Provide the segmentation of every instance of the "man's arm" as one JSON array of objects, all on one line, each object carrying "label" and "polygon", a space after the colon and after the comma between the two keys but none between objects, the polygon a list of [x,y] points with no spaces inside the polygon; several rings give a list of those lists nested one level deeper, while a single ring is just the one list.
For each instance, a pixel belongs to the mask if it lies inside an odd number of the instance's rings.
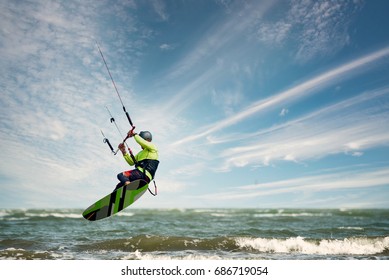
[{"label": "man's arm", "polygon": [[156,148],[154,144],[153,143],[146,140],[141,137],[137,134],[133,136],[135,137],[134,138],[139,145],[143,148],[147,150],[154,151],[152,150],[156,150]]},{"label": "man's arm", "polygon": [[135,164],[131,156],[127,153],[123,155],[124,158],[129,165],[133,166]]},{"label": "man's arm", "polygon": [[130,154],[127,153],[124,143],[120,143],[119,145],[119,149],[120,149],[122,153],[124,158],[128,164],[132,166],[133,165],[136,163],[134,161]]}]

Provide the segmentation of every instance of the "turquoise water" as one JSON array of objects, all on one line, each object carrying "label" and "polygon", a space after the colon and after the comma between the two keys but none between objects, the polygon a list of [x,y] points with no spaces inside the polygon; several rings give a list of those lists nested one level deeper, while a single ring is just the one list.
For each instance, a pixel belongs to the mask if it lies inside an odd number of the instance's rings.
[{"label": "turquoise water", "polygon": [[0,259],[75,259],[79,260],[144,259],[241,259],[293,260],[298,259],[389,259],[389,210],[341,209],[322,209],[318,210],[300,209],[127,209],[116,215],[104,220],[91,222],[82,218],[82,209],[58,209],[44,210],[32,209],[30,210],[0,210]]}]

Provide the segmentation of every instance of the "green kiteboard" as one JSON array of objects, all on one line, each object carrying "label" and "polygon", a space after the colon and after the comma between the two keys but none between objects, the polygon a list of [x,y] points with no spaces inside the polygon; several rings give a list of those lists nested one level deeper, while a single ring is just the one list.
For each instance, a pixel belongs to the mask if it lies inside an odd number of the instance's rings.
[{"label": "green kiteboard", "polygon": [[103,219],[113,215],[121,211],[132,204],[138,199],[147,191],[148,185],[146,181],[142,180],[136,180],[125,186],[123,186],[104,197],[93,204],[86,209],[82,214],[85,219],[92,221]]}]

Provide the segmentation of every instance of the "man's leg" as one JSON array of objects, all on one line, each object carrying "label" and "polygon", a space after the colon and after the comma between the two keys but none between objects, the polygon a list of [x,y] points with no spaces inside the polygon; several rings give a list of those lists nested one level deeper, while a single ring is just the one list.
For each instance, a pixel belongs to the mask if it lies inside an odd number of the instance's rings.
[{"label": "man's leg", "polygon": [[131,175],[131,171],[124,171],[126,172],[119,173],[117,176],[118,180],[120,181],[117,185],[115,189],[115,190],[127,184],[129,184]]}]

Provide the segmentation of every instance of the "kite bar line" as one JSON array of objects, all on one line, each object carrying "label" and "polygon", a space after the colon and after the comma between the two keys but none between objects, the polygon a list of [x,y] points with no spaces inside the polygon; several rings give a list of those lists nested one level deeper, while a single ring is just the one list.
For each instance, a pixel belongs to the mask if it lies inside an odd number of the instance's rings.
[{"label": "kite bar line", "polygon": [[121,138],[125,138],[124,137],[121,132],[115,120],[107,106],[106,105],[106,110],[107,110],[111,118],[110,117],[110,122],[115,124],[116,127],[118,132],[119,132],[119,133],[121,137]]},{"label": "kite bar line", "polygon": [[[138,163],[132,151],[127,144],[126,141],[134,133],[135,127],[130,117],[128,112],[127,112],[123,102],[116,85],[113,78],[106,61],[99,45],[97,41],[96,40],[96,44],[98,48],[100,54],[103,60],[105,66],[109,75],[115,90],[120,101],[124,112],[125,112],[127,119],[131,125],[131,129],[127,135],[123,140],[122,143],[124,143],[127,147],[131,157],[137,167]],[[101,130],[102,134],[104,138],[103,142],[108,144],[113,154],[115,155],[118,153],[119,149],[118,148],[115,152],[109,141],[104,135],[103,131]],[[123,138],[123,136],[118,127],[115,120],[112,115],[107,106],[106,108],[111,118],[110,119],[111,124],[113,122],[122,138]],[[148,188],[149,192],[154,196],[158,195],[157,194],[157,187],[154,180],[155,193],[154,191],[154,193]]]},{"label": "kite bar line", "polygon": [[128,112],[127,112],[123,102],[116,85],[109,69],[106,61],[97,41],[96,40],[96,44],[97,46],[104,63],[109,75],[116,92],[119,99],[121,103],[123,110],[124,111],[129,122],[132,127],[134,128],[133,122],[132,121],[130,117]]},{"label": "kite bar line", "polygon": [[[98,49],[111,80],[118,97],[121,103],[122,107],[131,126],[132,127],[130,131],[133,132],[135,128],[135,127],[130,117],[128,112],[127,112],[119,92],[113,78],[101,49],[97,41],[96,40],[96,44],[98,48]],[[131,150],[127,144],[126,141],[129,137],[128,135],[123,139],[122,143],[125,143],[129,151],[131,157],[135,164],[137,164],[137,161]],[[122,139],[123,137],[116,123],[114,118],[112,116],[111,112],[109,111],[107,107],[106,107],[111,117],[110,121],[114,123],[117,128],[119,133],[121,135]],[[115,153],[112,148],[113,153],[116,155],[119,150],[118,148]],[[109,140],[105,138],[104,142]],[[112,147],[111,144],[110,147]]]},{"label": "kite bar line", "polygon": [[[115,124],[116,127],[118,132],[122,138],[124,140],[121,143],[125,144],[127,147],[131,157],[135,164],[139,164],[138,163],[132,151],[126,142],[130,137],[129,136],[130,133],[133,134],[135,129],[135,125],[134,127],[133,125],[130,131],[124,139],[123,138],[123,136],[114,118],[108,108],[107,106],[106,108],[111,117],[110,122]],[[119,149],[119,148],[115,151],[113,151],[113,149],[107,138],[104,138],[104,142],[108,144],[115,156],[118,153]]]},{"label": "kite bar line", "polygon": [[102,130],[100,128],[101,133],[103,136],[104,137],[103,141],[105,144],[106,142],[109,147],[112,153],[115,155],[117,154],[118,150],[116,151],[115,152],[111,144],[107,138],[105,136]]}]

